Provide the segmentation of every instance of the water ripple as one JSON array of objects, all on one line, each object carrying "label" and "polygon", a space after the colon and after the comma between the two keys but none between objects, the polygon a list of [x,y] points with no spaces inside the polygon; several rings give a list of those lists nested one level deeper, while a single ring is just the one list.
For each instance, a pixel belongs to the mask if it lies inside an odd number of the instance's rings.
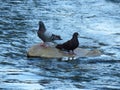
[{"label": "water ripple", "polygon": [[[50,1],[46,0],[15,0],[17,1],[9,0],[1,0],[0,5],[1,3],[0,10],[0,45],[1,43],[0,52],[1,50],[0,57],[0,89],[10,89],[15,90],[13,89],[24,90],[57,90],[55,89],[63,90],[67,90],[74,89],[72,90],[87,89],[120,89],[119,84],[120,86],[120,80],[119,82],[120,74],[120,47],[120,31],[119,33],[120,25],[120,19],[119,0],[90,0],[92,1],[84,0],[78,1],[68,0],[70,1],[64,0],[59,1],[55,0]],[[66,61],[55,59],[33,58],[27,58],[26,55],[27,50],[33,45],[40,42],[40,39],[37,37],[38,23],[39,20],[45,21],[44,22],[48,31],[51,31],[57,34],[61,33],[64,42],[71,37],[72,33],[76,31],[80,33],[80,40],[79,38],[81,48],[95,49],[99,49],[102,53],[102,55],[98,57],[85,57],[74,60],[70,60]]]}]

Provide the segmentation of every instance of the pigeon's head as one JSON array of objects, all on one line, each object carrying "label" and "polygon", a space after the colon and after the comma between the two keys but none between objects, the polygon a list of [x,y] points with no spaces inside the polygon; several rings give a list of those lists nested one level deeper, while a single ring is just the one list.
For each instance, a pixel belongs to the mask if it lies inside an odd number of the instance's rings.
[{"label": "pigeon's head", "polygon": [[39,21],[39,25],[43,25],[45,24],[41,21]]},{"label": "pigeon's head", "polygon": [[77,33],[76,31],[73,35],[73,37],[79,37],[78,31]]},{"label": "pigeon's head", "polygon": [[39,25],[42,26],[45,24],[41,21],[39,21]]},{"label": "pigeon's head", "polygon": [[46,30],[44,23],[41,21],[39,21],[39,31],[45,32]]},{"label": "pigeon's head", "polygon": [[52,40],[62,40],[60,36],[58,35],[56,35],[52,34]]}]

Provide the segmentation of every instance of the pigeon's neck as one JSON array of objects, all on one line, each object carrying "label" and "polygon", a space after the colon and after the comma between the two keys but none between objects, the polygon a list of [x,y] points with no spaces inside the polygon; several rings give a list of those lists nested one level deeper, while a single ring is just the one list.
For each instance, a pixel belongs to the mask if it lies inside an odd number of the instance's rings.
[{"label": "pigeon's neck", "polygon": [[46,31],[46,29],[44,25],[39,25],[39,31],[44,32]]},{"label": "pigeon's neck", "polygon": [[78,37],[77,36],[73,36],[71,40],[75,42],[78,42]]},{"label": "pigeon's neck", "polygon": [[72,39],[77,39],[77,36],[73,36]]}]

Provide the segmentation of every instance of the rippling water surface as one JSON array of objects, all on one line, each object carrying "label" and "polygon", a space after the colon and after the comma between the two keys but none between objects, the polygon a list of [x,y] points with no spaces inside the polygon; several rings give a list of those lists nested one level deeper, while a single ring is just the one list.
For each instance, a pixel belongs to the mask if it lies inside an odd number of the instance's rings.
[{"label": "rippling water surface", "polygon": [[[1,50],[0,57],[0,89],[5,90],[69,90],[90,89],[94,89],[99,90],[97,89],[106,90],[108,89],[113,90],[120,90],[120,1],[118,0],[59,0],[61,1],[55,0],[1,0],[0,3],[0,52]],[[52,32],[56,34],[60,33],[65,41],[71,37],[72,33],[76,31],[80,33],[81,38],[79,39],[80,47],[84,48],[93,49],[97,49],[101,51],[102,55],[98,57],[94,57],[80,58],[76,60],[64,61],[55,59],[29,58],[26,57],[26,53],[28,49],[33,45],[40,42],[39,38],[38,38],[36,33],[38,28],[38,21],[40,20],[44,21],[47,29]]]}]

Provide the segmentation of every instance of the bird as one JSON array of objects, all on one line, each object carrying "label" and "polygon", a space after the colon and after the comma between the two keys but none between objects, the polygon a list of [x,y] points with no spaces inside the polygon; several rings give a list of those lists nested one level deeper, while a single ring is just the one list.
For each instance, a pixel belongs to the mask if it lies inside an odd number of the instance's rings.
[{"label": "bird", "polygon": [[[56,48],[61,50],[65,50],[71,54],[75,54],[74,51],[79,45],[79,43],[78,36],[79,36],[78,32],[75,32],[70,40],[67,41],[62,44],[60,44],[56,45]],[[69,52],[72,51],[72,53]]]},{"label": "bird", "polygon": [[61,35],[56,35],[52,33],[47,31],[45,26],[43,22],[44,21],[39,21],[39,28],[37,32],[38,37],[43,41],[43,45],[42,43],[41,46],[46,47],[47,46],[46,43],[49,42],[53,42],[55,40],[62,40],[60,36]]}]

